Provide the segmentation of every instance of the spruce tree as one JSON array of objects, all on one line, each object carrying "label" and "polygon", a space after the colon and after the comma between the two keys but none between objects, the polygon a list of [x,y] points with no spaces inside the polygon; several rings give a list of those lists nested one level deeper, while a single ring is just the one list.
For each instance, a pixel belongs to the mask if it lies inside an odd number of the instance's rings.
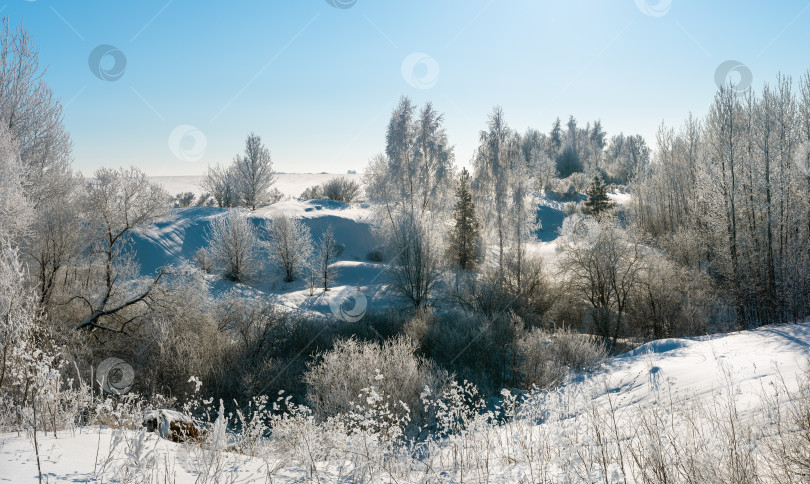
[{"label": "spruce tree", "polygon": [[614,207],[614,202],[607,196],[607,188],[604,182],[600,176],[595,176],[590,186],[587,191],[588,200],[585,203],[585,207],[590,214],[597,216],[606,211]]},{"label": "spruce tree", "polygon": [[449,251],[453,263],[464,270],[472,269],[477,261],[479,249],[479,225],[475,215],[475,208],[469,186],[470,182],[470,175],[466,168],[462,170],[456,194],[457,201],[454,208],[454,216],[455,224],[449,233]]}]

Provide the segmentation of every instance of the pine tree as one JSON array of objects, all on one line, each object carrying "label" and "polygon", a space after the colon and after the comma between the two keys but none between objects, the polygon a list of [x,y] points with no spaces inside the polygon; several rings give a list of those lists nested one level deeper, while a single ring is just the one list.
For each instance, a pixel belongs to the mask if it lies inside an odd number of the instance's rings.
[{"label": "pine tree", "polygon": [[479,225],[475,215],[475,208],[469,187],[470,181],[470,175],[466,168],[462,170],[456,194],[457,201],[454,208],[454,216],[455,224],[449,233],[449,250],[453,263],[464,270],[473,268],[478,259],[479,243]]},{"label": "pine tree", "polygon": [[616,204],[607,196],[607,188],[601,177],[595,176],[590,186],[587,191],[588,200],[585,203],[586,208],[589,213],[595,216],[599,215],[603,212],[612,208]]}]

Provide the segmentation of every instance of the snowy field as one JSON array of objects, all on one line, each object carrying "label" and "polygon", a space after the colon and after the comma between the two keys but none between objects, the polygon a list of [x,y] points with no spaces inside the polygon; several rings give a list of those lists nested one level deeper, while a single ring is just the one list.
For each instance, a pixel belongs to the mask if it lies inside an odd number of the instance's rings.
[{"label": "snowy field", "polygon": [[[537,423],[540,406],[548,407],[548,400],[562,396],[574,400],[586,395],[585,408],[614,408],[612,413],[624,428],[638,427],[657,410],[659,417],[677,413],[673,408],[715,408],[728,405],[730,395],[742,422],[748,429],[757,429],[765,416],[773,412],[762,399],[774,389],[796,391],[798,379],[807,372],[810,349],[810,321],[803,324],[771,327],[710,337],[653,341],[627,354],[609,359],[600,371],[584,380],[576,380],[544,400],[529,400],[513,425],[478,427],[475,432],[487,434],[487,440],[475,443],[483,447],[464,449],[476,458],[486,454],[489,461],[486,473],[469,469],[466,475],[445,471],[440,479],[423,479],[459,482],[537,482],[540,468],[533,469],[518,450],[521,443],[535,446],[538,456],[549,445],[559,447],[559,452],[544,472],[551,482],[564,482],[562,464],[578,461],[569,454],[584,451],[572,441],[577,437],[587,439],[584,417],[571,415],[557,419],[546,416],[550,423]],[[272,435],[267,444],[267,453],[258,457],[248,457],[230,452],[215,453],[195,445],[173,443],[144,432],[112,430],[108,428],[93,427],[39,436],[42,471],[47,482],[100,482],[128,478],[133,482],[290,482],[311,479],[315,482],[352,481],[348,462],[315,462],[316,474],[291,458],[293,454],[273,453]],[[0,439],[0,482],[35,482],[37,477],[36,461],[31,438],[23,434],[1,434]],[[397,474],[398,480],[380,474],[378,481],[419,482],[425,474],[412,464],[413,471]],[[434,444],[434,453],[451,452],[459,442],[449,439]],[[439,466],[442,461],[434,454],[424,465]],[[684,426],[680,437],[689,440],[690,427]],[[466,436],[470,443],[475,436]]]},{"label": "snowy field", "polygon": [[[274,186],[285,196],[295,198],[299,196],[308,188],[322,183],[335,177],[344,177],[361,182],[363,175],[355,174],[293,173],[283,173],[275,175],[277,180]],[[200,186],[204,177],[202,176],[154,176],[148,178],[152,181],[160,184],[166,189],[169,194],[173,196],[180,193],[191,192],[198,196],[204,191]]]}]

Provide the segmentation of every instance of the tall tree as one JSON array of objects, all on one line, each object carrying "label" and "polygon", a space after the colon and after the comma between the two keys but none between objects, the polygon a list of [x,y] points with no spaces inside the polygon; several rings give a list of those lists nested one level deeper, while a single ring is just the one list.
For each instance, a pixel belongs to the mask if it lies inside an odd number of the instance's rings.
[{"label": "tall tree", "polygon": [[367,197],[378,204],[379,235],[390,252],[395,255],[391,271],[394,282],[393,289],[418,308],[427,303],[437,279],[440,245],[440,241],[434,239],[442,229],[443,217],[451,207],[454,166],[453,152],[447,141],[442,117],[429,102],[416,114],[416,108],[408,97],[403,97],[393,112],[387,128],[385,154],[374,157],[370,163],[365,176]]},{"label": "tall tree", "polygon": [[464,168],[460,175],[456,196],[456,202],[454,210],[454,225],[448,234],[449,244],[448,250],[453,264],[464,270],[472,269],[478,261],[480,246],[480,230],[478,221],[475,215],[475,208],[470,187],[470,173]]},{"label": "tall tree", "polygon": [[728,275],[732,285],[732,291],[736,300],[737,316],[740,321],[745,321],[745,312],[740,279],[740,269],[738,249],[737,205],[738,180],[737,179],[740,145],[739,127],[740,105],[737,92],[729,85],[720,88],[714,99],[707,122],[707,140],[709,147],[708,159],[709,163],[710,185],[703,187],[707,196],[719,188],[721,199],[723,218],[723,228],[727,239],[729,259]]},{"label": "tall tree", "polygon": [[520,157],[518,138],[505,121],[502,108],[496,105],[488,119],[488,129],[480,132],[480,144],[473,160],[475,175],[474,186],[479,207],[481,207],[486,226],[493,232],[498,248],[498,263],[499,281],[503,281],[506,263],[506,253],[509,234],[507,218],[507,211],[509,207],[509,175],[510,167],[516,164],[516,159]]},{"label": "tall tree", "polygon": [[490,237],[494,238],[498,248],[498,281],[503,284],[506,271],[509,265],[519,281],[523,270],[525,243],[531,236],[536,223],[536,212],[530,202],[532,179],[527,160],[521,149],[521,138],[507,125],[501,107],[495,107],[489,117],[488,129],[480,133],[480,145],[473,158],[474,174],[473,187],[477,205]]}]

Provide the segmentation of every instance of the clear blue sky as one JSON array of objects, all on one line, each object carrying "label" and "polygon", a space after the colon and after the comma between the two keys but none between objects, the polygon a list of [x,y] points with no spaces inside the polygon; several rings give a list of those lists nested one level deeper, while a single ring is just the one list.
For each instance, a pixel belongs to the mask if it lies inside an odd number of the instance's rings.
[{"label": "clear blue sky", "polygon": [[[468,165],[492,105],[501,105],[511,126],[522,131],[531,126],[547,131],[555,117],[573,114],[581,124],[600,118],[608,133],[641,133],[654,145],[654,133],[662,120],[678,126],[690,112],[705,114],[715,89],[715,71],[725,60],[738,60],[750,70],[755,88],[774,80],[778,71],[797,77],[810,68],[810,5],[804,1],[763,1],[607,0],[261,0],[220,2],[193,0],[8,0],[2,11],[14,25],[22,21],[39,45],[41,62],[49,67],[45,78],[65,105],[65,122],[74,142],[75,166],[87,174],[99,166],[137,165],[152,175],[192,175],[202,173],[208,163],[226,162],[242,149],[245,136],[252,131],[261,135],[272,152],[276,170],[288,172],[342,172],[363,169],[371,155],[383,149],[386,119],[401,94],[410,95],[419,105],[430,99],[445,114],[447,131],[459,165]],[[90,54],[100,45],[111,45],[121,53],[99,50],[93,62]]]}]

